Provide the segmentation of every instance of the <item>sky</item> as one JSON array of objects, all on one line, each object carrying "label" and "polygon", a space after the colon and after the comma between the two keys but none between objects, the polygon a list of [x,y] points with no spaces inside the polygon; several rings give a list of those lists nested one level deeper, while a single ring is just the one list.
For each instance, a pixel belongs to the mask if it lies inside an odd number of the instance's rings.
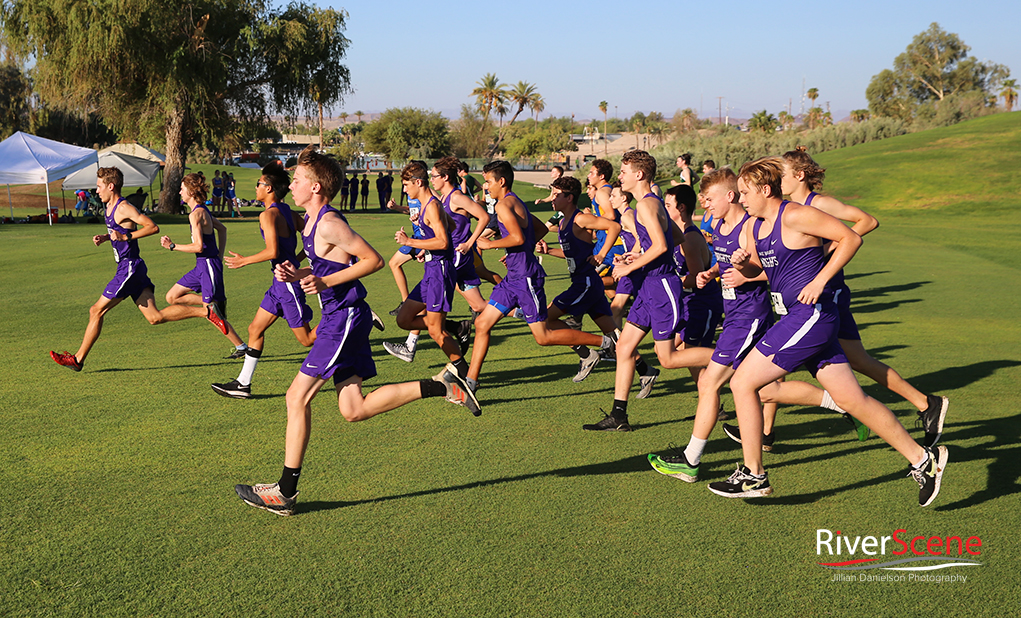
[{"label": "sky", "polygon": [[346,60],[354,91],[333,111],[379,113],[391,107],[418,107],[456,118],[462,104],[474,102],[470,94],[485,73],[495,73],[505,85],[525,81],[535,85],[547,104],[542,116],[574,116],[579,120],[603,117],[597,104],[608,101],[610,117],[659,111],[669,118],[676,110],[691,107],[704,118],[721,114],[743,119],[762,109],[774,114],[791,106],[795,114],[809,106],[802,93],[813,86],[820,94],[817,105],[830,104],[834,118],[844,118],[852,109],[867,108],[865,91],[872,76],[891,66],[915,36],[937,21],[945,31],[958,34],[976,58],[1007,65],[1015,78],[1021,76],[1021,3],[1017,0],[974,0],[967,2],[941,0],[861,0],[843,3],[798,0],[772,4],[743,0],[704,4],[671,0],[556,2],[529,1],[472,3],[448,0],[360,2],[315,1],[317,5],[348,11],[346,35],[351,41]]}]

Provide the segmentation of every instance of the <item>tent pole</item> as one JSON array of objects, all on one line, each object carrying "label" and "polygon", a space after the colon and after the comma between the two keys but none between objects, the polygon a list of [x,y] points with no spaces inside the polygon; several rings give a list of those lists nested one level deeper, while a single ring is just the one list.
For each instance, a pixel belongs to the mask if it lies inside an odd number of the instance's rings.
[{"label": "tent pole", "polygon": [[63,188],[62,189],[62,205],[64,210],[64,214],[67,215],[67,210],[65,198],[65,192]]},{"label": "tent pole", "polygon": [[47,201],[46,218],[51,227],[53,223],[50,213],[50,197],[48,184],[45,184],[46,190]]},{"label": "tent pole", "polygon": [[10,186],[8,183],[7,188],[7,189],[9,200],[9,204],[11,212],[11,218],[13,222],[14,217],[13,208],[13,204],[10,191]]}]

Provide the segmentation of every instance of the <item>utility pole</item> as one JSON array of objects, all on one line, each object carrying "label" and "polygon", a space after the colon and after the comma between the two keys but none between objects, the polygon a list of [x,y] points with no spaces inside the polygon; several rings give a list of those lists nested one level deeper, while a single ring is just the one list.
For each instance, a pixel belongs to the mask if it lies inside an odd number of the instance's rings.
[{"label": "utility pole", "polygon": [[719,106],[719,113],[718,124],[722,125],[723,121],[722,108],[722,99],[725,97],[720,96],[716,98],[718,98]]}]

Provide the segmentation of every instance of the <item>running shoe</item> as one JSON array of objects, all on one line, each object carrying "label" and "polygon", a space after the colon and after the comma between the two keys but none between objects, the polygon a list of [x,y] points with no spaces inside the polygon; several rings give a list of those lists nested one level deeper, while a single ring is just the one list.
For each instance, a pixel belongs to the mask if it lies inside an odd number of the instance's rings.
[{"label": "running shoe", "polygon": [[926,447],[932,447],[938,442],[942,434],[945,418],[949,404],[948,398],[934,395],[927,395],[927,400],[928,404],[926,409],[918,412],[919,419],[924,428],[925,434],[923,445]]},{"label": "running shoe", "polygon": [[649,372],[645,375],[640,376],[640,389],[636,396],[636,399],[643,399],[648,397],[651,393],[654,384],[660,374],[660,370],[653,367],[649,367]]},{"label": "running shoe", "polygon": [[631,431],[627,416],[621,419],[608,415],[603,410],[599,410],[604,413],[604,418],[596,424],[583,424],[582,429],[588,431],[615,431],[626,432]]},{"label": "running shoe", "polygon": [[919,506],[924,507],[932,503],[940,491],[942,477],[948,460],[948,452],[945,446],[934,448],[924,448],[928,455],[928,459],[920,470],[910,466],[909,475],[915,479],[919,486]]},{"label": "running shoe", "polygon": [[469,349],[471,342],[471,334],[473,323],[473,319],[468,319],[458,322],[458,332],[456,333],[456,337],[462,356],[466,355]]},{"label": "running shoe", "polygon": [[[727,436],[736,442],[741,444],[741,440],[739,427],[724,424],[723,429]],[[775,428],[774,431],[769,434],[764,434],[762,441],[762,450],[765,452],[772,452],[775,436]]]},{"label": "running shoe", "polygon": [[579,383],[587,378],[601,359],[601,357],[597,351],[590,349],[587,357],[581,359],[578,372],[572,382]]},{"label": "running shoe", "polygon": [[240,359],[245,357],[247,353],[247,347],[240,349],[235,348],[231,350],[230,354],[223,358],[233,360]]},{"label": "running shoe", "polygon": [[383,322],[379,316],[375,312],[370,309],[372,320],[372,326],[382,332],[385,330],[385,326]]},{"label": "running shoe", "polygon": [[846,413],[841,413],[845,421],[846,421],[854,427],[858,440],[864,442],[869,438],[871,432],[869,428],[863,424],[857,419],[845,412]]},{"label": "running shoe", "polygon": [[717,421],[722,421],[729,420],[730,417],[724,409],[723,403],[720,403],[717,416]]},{"label": "running shoe", "polygon": [[729,498],[748,498],[768,496],[773,490],[769,483],[768,474],[764,472],[761,476],[752,475],[747,467],[742,465],[725,481],[716,482],[708,484],[709,490],[718,495]]},{"label": "running shoe", "polygon": [[293,514],[297,496],[299,492],[289,498],[283,496],[276,482],[272,484],[259,484],[252,486],[239,484],[235,486],[236,493],[244,502],[252,506],[263,509],[280,516],[289,516]]},{"label": "running shoe", "polygon": [[211,384],[211,388],[218,394],[225,397],[240,399],[247,399],[251,398],[251,385],[243,385],[236,379],[226,383],[215,383]]},{"label": "running shoe", "polygon": [[570,329],[580,331],[582,330],[582,316],[566,316],[563,321]]},{"label": "running shoe", "polygon": [[399,342],[395,343],[389,342],[384,342],[383,346],[386,351],[399,359],[409,363],[413,362],[416,350],[410,348],[404,343]]},{"label": "running shoe", "polygon": [[396,317],[399,313],[404,303],[402,302],[398,304],[399,305],[389,312],[389,315],[392,316]]},{"label": "running shoe", "polygon": [[466,379],[460,377],[452,364],[448,363],[442,372],[431,378],[435,381],[445,383],[447,390],[446,400],[468,408],[471,413],[477,417],[481,415],[482,411],[475,394],[470,388]]},{"label": "running shoe", "polygon": [[78,361],[75,355],[66,351],[59,353],[50,350],[50,357],[59,365],[67,367],[76,372],[81,372],[84,363]]},{"label": "running shoe", "polygon": [[652,468],[661,474],[677,478],[689,483],[695,483],[698,479],[699,466],[690,464],[687,460],[682,450],[671,447],[674,452],[672,455],[665,455],[649,454],[648,459]]},{"label": "running shoe", "polygon": [[227,323],[222,311],[217,302],[213,302],[208,305],[207,312],[207,318],[222,334],[226,335],[228,331]]}]

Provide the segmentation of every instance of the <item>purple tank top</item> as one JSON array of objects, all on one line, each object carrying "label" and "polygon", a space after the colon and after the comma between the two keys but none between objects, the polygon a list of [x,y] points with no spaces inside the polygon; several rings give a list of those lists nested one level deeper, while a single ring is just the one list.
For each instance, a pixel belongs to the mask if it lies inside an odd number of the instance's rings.
[{"label": "purple tank top", "polygon": [[[124,241],[116,241],[111,239],[111,246],[113,247],[115,262],[119,262],[126,259],[131,260],[140,259],[140,255],[138,245],[136,240]],[[105,215],[105,222],[109,233],[115,231],[126,234],[132,231],[116,223],[116,212],[119,204],[126,200],[123,198],[119,198],[109,215]]]},{"label": "purple tank top", "polygon": [[[453,263],[454,257],[454,253],[452,238],[449,234],[450,230],[448,230],[448,241],[447,246],[443,249],[429,251],[430,260],[446,260]],[[426,224],[424,215],[428,205],[434,202],[441,203],[435,197],[431,197],[426,205],[422,207],[419,222],[420,235],[422,239],[430,239],[435,238],[435,231]]]},{"label": "purple tank top", "polygon": [[[539,264],[534,254],[535,236],[530,217],[522,225],[523,242],[519,245],[505,248],[506,257],[505,262],[508,277],[524,278],[529,277],[545,277],[545,272]],[[501,237],[506,237],[508,232],[502,221],[497,221]],[[506,197],[511,197],[523,205],[522,201],[513,192],[508,192]],[[529,211],[524,207],[527,216]]]},{"label": "purple tank top", "polygon": [[[736,288],[726,288],[722,289],[725,316],[729,319],[739,319],[746,320],[763,319],[770,314],[770,307],[767,282],[762,281],[744,283]],[[751,217],[745,212],[741,221],[729,234],[724,235],[720,232],[724,220],[717,221],[713,231],[713,248],[721,276],[731,269],[731,255],[740,246],[739,240],[745,224]]]},{"label": "purple tank top", "polygon": [[[646,276],[660,276],[668,274],[674,270],[673,257],[674,246],[671,236],[666,230],[662,230],[667,250],[662,254],[644,266],[639,274]],[[652,246],[652,240],[646,227],[641,224],[636,213],[635,220],[635,226],[642,251],[646,251]],[[659,209],[662,213],[666,221],[670,220],[666,213],[662,198],[650,192],[641,198],[653,197],[659,201]]]},{"label": "purple tank top", "polygon": [[[203,258],[212,259],[219,258],[219,249],[216,241],[215,230],[208,233],[202,233],[202,247],[196,258]],[[204,209],[208,217],[212,217],[205,205],[200,204],[196,208]]]},{"label": "purple tank top", "polygon": [[[695,287],[692,291],[696,296],[705,297],[718,297],[722,294],[720,284],[716,279],[713,279],[701,288]],[[673,253],[675,263],[677,267],[677,273],[679,277],[683,279],[688,274],[690,270],[687,265],[680,246],[680,244],[674,248]],[[701,237],[701,231],[695,225],[690,225],[682,233],[687,234],[691,232],[698,233]]]},{"label": "purple tank top", "polygon": [[[276,265],[286,262],[288,262],[298,268],[299,264],[296,256],[297,242],[297,235],[294,228],[293,215],[287,203],[275,202],[269,208],[276,208],[286,224],[289,231],[288,236],[277,236],[277,257],[271,260],[271,271]],[[265,240],[265,232],[260,228],[260,234]]]},{"label": "purple tank top", "polygon": [[575,210],[571,217],[562,219],[558,228],[558,238],[568,264],[568,268],[573,278],[581,278],[596,274],[594,266],[586,259],[593,255],[595,244],[578,237],[574,233],[574,222],[580,211]]},{"label": "purple tank top", "polygon": [[[829,283],[834,290],[844,288],[849,294],[849,288],[846,286],[843,269],[840,269],[831,279]],[[819,196],[816,192],[813,191],[809,193],[804,205],[811,205],[814,198]]]},{"label": "purple tank top", "polygon": [[[757,219],[753,228],[757,252],[768,279],[771,292],[781,296],[785,308],[789,308],[798,303],[797,297],[807,284],[817,276],[825,264],[821,245],[792,250],[785,247],[782,238],[782,218],[786,207],[790,202],[784,200],[781,204],[772,231],[764,238],[759,238],[759,231],[763,220]],[[827,294],[832,298],[832,289],[828,283],[820,300]]]},{"label": "purple tank top", "polygon": [[[452,196],[454,192],[460,193],[460,190],[455,188],[443,199],[443,208],[451,218],[453,222],[453,229],[448,230],[452,245],[452,247],[456,247],[470,239],[472,234],[470,217],[454,212],[450,205]],[[458,267],[466,260],[473,260],[472,253],[462,254],[455,252],[454,259],[455,266]]]},{"label": "purple tank top", "polygon": [[[355,280],[324,289],[319,294],[324,315],[352,306],[366,297],[366,289],[360,281]],[[351,264],[339,263],[319,256],[315,253],[314,240],[318,224],[326,213],[331,212],[336,213],[342,221],[347,222],[343,214],[328,205],[321,209],[315,222],[307,234],[303,234],[303,245],[314,275],[318,277],[324,277],[348,268]],[[306,229],[308,228],[308,215],[305,215]]]}]

